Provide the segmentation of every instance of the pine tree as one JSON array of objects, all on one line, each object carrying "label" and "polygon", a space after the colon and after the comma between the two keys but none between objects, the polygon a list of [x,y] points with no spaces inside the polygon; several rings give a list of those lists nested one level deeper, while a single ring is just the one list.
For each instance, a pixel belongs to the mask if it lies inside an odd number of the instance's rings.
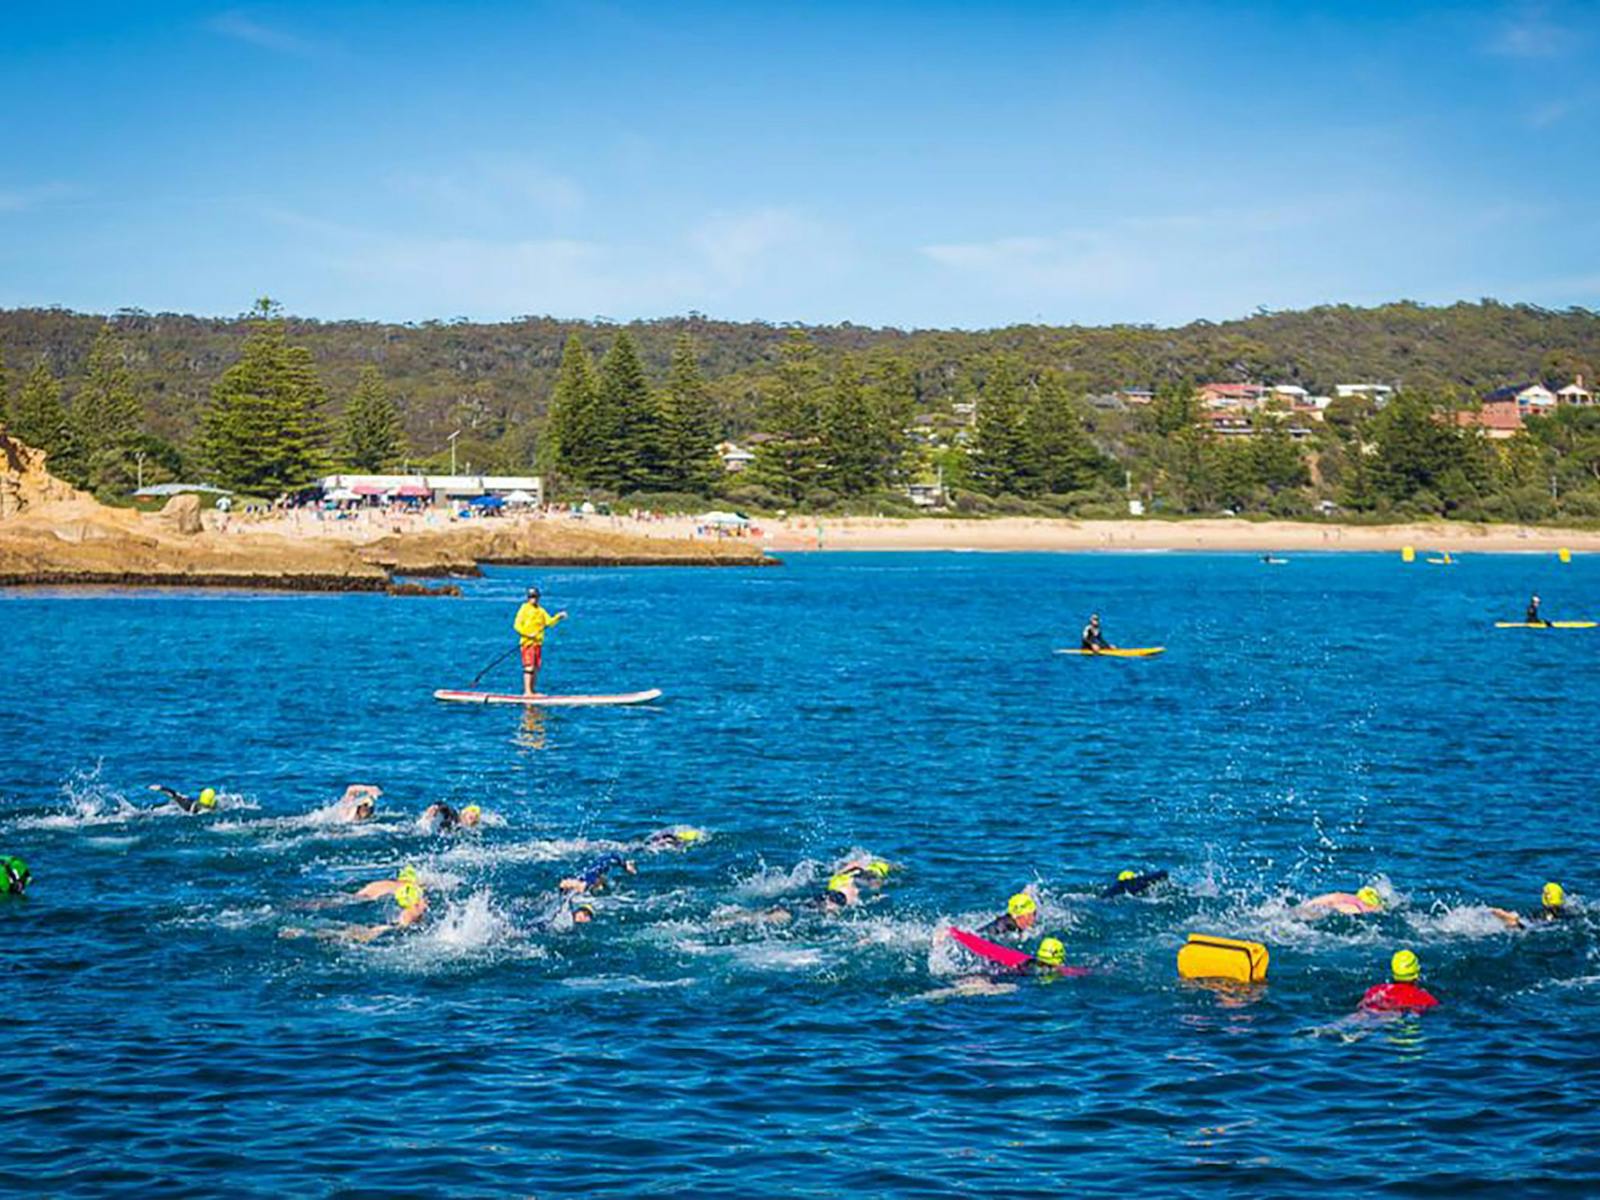
[{"label": "pine tree", "polygon": [[404,435],[397,409],[389,396],[380,372],[374,366],[366,366],[360,371],[355,391],[344,413],[341,443],[342,457],[347,464],[357,471],[380,472],[392,469],[399,464],[405,449]]},{"label": "pine tree", "polygon": [[273,494],[310,483],[322,465],[320,410],[326,398],[308,349],[288,344],[284,320],[273,315],[269,301],[258,305],[259,316],[237,362],[227,370],[213,388],[212,401],[202,419],[200,450],[217,483],[254,494]]},{"label": "pine tree", "polygon": [[1061,494],[1088,489],[1104,476],[1107,461],[1092,444],[1069,398],[1066,380],[1058,371],[1046,371],[1042,377],[1027,415],[1026,430],[1030,471],[1037,488],[1043,492]]},{"label": "pine tree", "polygon": [[666,483],[663,456],[661,415],[631,336],[622,330],[600,364],[596,388],[597,457],[594,474],[596,482],[622,493],[660,488]]},{"label": "pine tree", "polygon": [[869,389],[868,404],[878,456],[876,474],[879,484],[892,486],[901,482],[909,476],[907,465],[910,426],[915,416],[917,395],[915,377],[905,359],[896,356],[885,361],[878,370],[876,380]]},{"label": "pine tree", "polygon": [[667,382],[661,396],[662,442],[665,474],[669,490],[709,494],[716,477],[716,416],[709,390],[701,373],[693,338],[685,332],[674,343]]},{"label": "pine tree", "polygon": [[100,327],[90,352],[86,379],[72,400],[70,416],[74,437],[83,459],[87,486],[98,492],[123,492],[137,477],[135,452],[142,433],[144,410],[125,359],[127,349],[108,324]]},{"label": "pine tree", "polygon": [[57,476],[76,483],[81,481],[82,458],[75,440],[69,419],[61,400],[62,385],[42,358],[28,376],[11,405],[9,431],[16,439],[49,455],[48,467]]},{"label": "pine tree", "polygon": [[595,372],[589,354],[575,332],[567,338],[551,401],[543,451],[547,464],[579,484],[592,483],[597,460],[598,442]]},{"label": "pine tree", "polygon": [[853,359],[848,356],[841,361],[822,414],[822,451],[823,478],[829,487],[843,495],[852,496],[866,492],[876,485],[880,459],[859,368]]},{"label": "pine tree", "polygon": [[780,363],[777,379],[766,396],[763,429],[770,437],[758,445],[750,474],[752,482],[762,484],[790,503],[801,501],[815,481],[819,470],[820,378],[815,346],[803,330],[790,330],[780,348]]},{"label": "pine tree", "polygon": [[994,361],[985,380],[977,409],[976,439],[973,460],[973,478],[977,487],[988,495],[1019,494],[1027,484],[1028,470],[1024,399],[1019,369],[1014,359],[1003,354]]}]

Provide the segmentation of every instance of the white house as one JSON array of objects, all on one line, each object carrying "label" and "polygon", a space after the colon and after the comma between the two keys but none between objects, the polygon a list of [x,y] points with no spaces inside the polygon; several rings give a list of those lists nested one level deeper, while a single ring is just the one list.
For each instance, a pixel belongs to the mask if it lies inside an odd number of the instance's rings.
[{"label": "white house", "polygon": [[1565,405],[1587,406],[1592,405],[1594,401],[1592,393],[1585,388],[1583,375],[1578,375],[1571,384],[1558,390],[1556,394],[1558,404]]},{"label": "white house", "polygon": [[1370,399],[1378,409],[1382,409],[1394,395],[1395,388],[1389,385],[1370,383],[1353,383],[1351,384],[1337,384],[1335,388],[1335,396],[1339,398],[1361,398]]},{"label": "white house", "polygon": [[325,493],[343,491],[365,499],[416,499],[441,504],[453,499],[466,499],[486,495],[504,498],[516,492],[527,494],[535,504],[542,504],[544,495],[542,477],[531,476],[441,475],[405,475],[342,473],[322,478],[320,485]]},{"label": "white house", "polygon": [[755,455],[751,451],[741,448],[729,440],[718,444],[715,449],[725,471],[729,473],[737,473],[745,470],[755,461]]}]

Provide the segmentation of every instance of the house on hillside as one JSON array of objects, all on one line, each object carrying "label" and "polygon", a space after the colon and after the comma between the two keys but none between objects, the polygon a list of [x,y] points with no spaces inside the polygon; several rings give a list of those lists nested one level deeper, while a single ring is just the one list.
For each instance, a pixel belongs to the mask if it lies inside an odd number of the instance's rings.
[{"label": "house on hillside", "polygon": [[1147,388],[1139,388],[1125,387],[1117,390],[1115,394],[1125,406],[1139,406],[1151,404],[1155,397],[1154,391]]},{"label": "house on hillside", "polygon": [[1568,385],[1558,390],[1556,394],[1558,405],[1589,406],[1594,403],[1593,394],[1584,387],[1584,377],[1580,374]]},{"label": "house on hillside", "polygon": [[755,461],[755,454],[749,450],[745,449],[730,441],[723,441],[715,446],[715,451],[726,473],[738,473],[747,469]]},{"label": "house on hillside", "polygon": [[1336,384],[1335,393],[1336,398],[1361,398],[1371,400],[1376,408],[1380,410],[1385,407],[1394,394],[1395,388],[1390,385],[1371,383]]},{"label": "house on hillside", "polygon": [[1200,420],[1203,425],[1219,436],[1226,437],[1249,437],[1254,435],[1255,430],[1249,416],[1236,409],[1217,408],[1202,413]]},{"label": "house on hillside", "polygon": [[1531,415],[1541,415],[1554,409],[1557,404],[1556,394],[1538,382],[1529,382],[1498,388],[1483,397],[1483,405],[1514,403],[1524,418]]},{"label": "house on hillside", "polygon": [[1455,422],[1459,427],[1480,429],[1489,439],[1504,440],[1515,436],[1525,428],[1524,416],[1514,398],[1492,401],[1486,399],[1479,410],[1454,413]]},{"label": "house on hillside", "polygon": [[1265,385],[1242,383],[1222,383],[1214,382],[1200,385],[1197,393],[1198,399],[1204,408],[1214,410],[1230,409],[1248,411],[1260,408],[1269,392]]}]

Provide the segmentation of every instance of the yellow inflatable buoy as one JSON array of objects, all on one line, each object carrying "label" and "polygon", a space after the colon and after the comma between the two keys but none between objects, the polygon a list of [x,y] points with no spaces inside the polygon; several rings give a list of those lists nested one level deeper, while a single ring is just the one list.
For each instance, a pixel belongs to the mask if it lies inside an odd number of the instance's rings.
[{"label": "yellow inflatable buoy", "polygon": [[1571,552],[1569,548],[1563,547],[1558,549],[1558,561],[1564,564],[1570,564],[1571,560]]},{"label": "yellow inflatable buoy", "polygon": [[1177,963],[1180,976],[1185,979],[1229,980],[1244,983],[1257,983],[1266,981],[1269,962],[1269,952],[1264,944],[1210,935],[1190,933],[1186,944],[1179,951]]},{"label": "yellow inflatable buoy", "polygon": [[1402,563],[1413,563],[1415,560],[1415,548],[1411,546],[1404,546],[1401,550]]}]

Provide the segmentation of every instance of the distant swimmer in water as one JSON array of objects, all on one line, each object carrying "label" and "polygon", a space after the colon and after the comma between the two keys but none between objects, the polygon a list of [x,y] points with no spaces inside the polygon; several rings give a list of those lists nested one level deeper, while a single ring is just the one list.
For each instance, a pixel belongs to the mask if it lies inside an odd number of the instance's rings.
[{"label": "distant swimmer in water", "polygon": [[646,851],[653,853],[684,851],[703,842],[707,835],[703,830],[689,827],[674,827],[653,832],[644,839],[642,845]]},{"label": "distant swimmer in water", "polygon": [[1081,634],[1081,649],[1092,651],[1108,650],[1115,648],[1105,639],[1101,626],[1101,620],[1098,613],[1093,613]]},{"label": "distant swimmer in water", "polygon": [[168,797],[170,801],[186,813],[193,814],[200,812],[209,812],[215,810],[217,803],[217,792],[209,786],[201,790],[197,796],[192,797],[164,785],[149,785],[149,790],[160,793]]},{"label": "distant swimmer in water", "polygon": [[837,867],[837,872],[849,875],[856,881],[859,886],[874,890],[880,889],[888,879],[892,871],[892,865],[885,859],[867,856],[849,860]]},{"label": "distant swimmer in water", "polygon": [[1541,895],[1541,908],[1526,914],[1498,908],[1491,908],[1490,912],[1511,928],[1523,928],[1528,925],[1559,921],[1567,918],[1571,915],[1567,908],[1564,890],[1561,884],[1556,882],[1547,882],[1543,887]]},{"label": "distant swimmer in water", "polygon": [[557,886],[562,892],[579,895],[600,892],[608,889],[610,872],[619,867],[630,876],[637,873],[635,861],[614,852],[601,857],[574,877],[562,879]]},{"label": "distant swimmer in water", "polygon": [[429,906],[426,894],[418,882],[408,880],[397,885],[390,894],[399,911],[391,923],[354,928],[343,931],[342,936],[356,941],[369,942],[387,933],[415,928],[426,916]]},{"label": "distant swimmer in water", "polygon": [[520,607],[514,619],[514,630],[519,635],[524,684],[523,695],[530,697],[537,695],[537,682],[542,663],[542,649],[546,631],[567,617],[565,610],[552,615],[540,605],[541,593],[537,587],[531,587],[527,590],[525,603]]},{"label": "distant swimmer in water", "polygon": [[1124,895],[1141,895],[1155,885],[1168,880],[1168,873],[1165,869],[1141,874],[1126,869],[1119,873],[1115,882],[1100,892],[1100,898],[1109,899]]},{"label": "distant swimmer in water", "polygon": [[979,927],[976,932],[985,938],[1008,937],[1016,940],[1025,934],[1036,923],[1038,906],[1035,897],[1026,890],[1012,895],[1007,903],[1006,912]]},{"label": "distant swimmer in water", "polygon": [[420,885],[419,874],[414,866],[406,865],[401,867],[394,878],[374,881],[365,885],[354,894],[353,900],[372,900],[386,898],[394,895],[406,884]]},{"label": "distant swimmer in water", "polygon": [[468,804],[458,811],[446,802],[436,802],[425,809],[419,820],[421,824],[442,833],[458,828],[474,828],[480,824],[482,817],[482,808],[476,804]]},{"label": "distant swimmer in water", "polygon": [[1421,972],[1419,959],[1410,949],[1395,952],[1391,961],[1392,982],[1375,985],[1367,990],[1359,1005],[1361,1010],[1371,1012],[1402,1011],[1419,1011],[1437,1006],[1440,1001],[1417,983]]},{"label": "distant swimmer in water", "polygon": [[15,856],[0,856],[0,895],[23,895],[32,881],[31,872],[25,860]]},{"label": "distant swimmer in water", "polygon": [[337,815],[339,820],[349,823],[358,823],[372,819],[375,813],[376,800],[382,795],[381,789],[374,785],[354,784],[348,786],[338,804]]},{"label": "distant swimmer in water", "polygon": [[1301,910],[1317,910],[1332,911],[1347,915],[1365,915],[1381,911],[1384,905],[1380,894],[1372,886],[1364,886],[1354,893],[1333,892],[1320,895],[1306,900],[1299,906]]},{"label": "distant swimmer in water", "polygon": [[837,915],[860,904],[861,897],[856,874],[840,870],[832,875],[821,892],[792,905],[776,905],[760,910],[736,910],[719,914],[712,920],[715,925],[757,924],[786,925],[793,921],[798,910],[813,912],[828,916]]},{"label": "distant swimmer in water", "polygon": [[1535,593],[1530,599],[1526,611],[1525,620],[1526,624],[1545,624],[1540,614],[1541,598]]}]

